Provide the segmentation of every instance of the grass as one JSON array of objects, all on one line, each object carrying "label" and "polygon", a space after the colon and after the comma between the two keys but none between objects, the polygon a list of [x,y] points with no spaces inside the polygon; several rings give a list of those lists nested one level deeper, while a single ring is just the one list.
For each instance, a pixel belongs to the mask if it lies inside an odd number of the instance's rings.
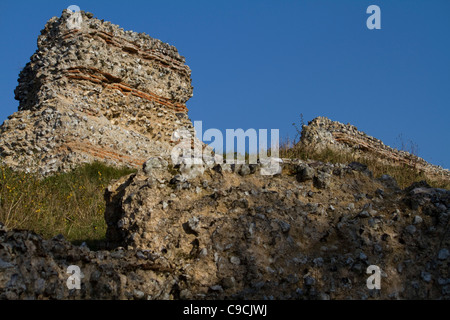
[{"label": "grass", "polygon": [[68,240],[75,243],[87,242],[88,244],[105,238],[106,224],[104,219],[105,203],[103,196],[105,189],[111,181],[125,175],[135,172],[135,170],[124,168],[119,169],[107,166],[98,162],[87,164],[67,173],[60,173],[43,179],[32,173],[16,172],[0,165],[0,221],[7,227],[11,229],[22,229],[31,230],[41,235],[45,238],[50,238],[58,234],[62,234]]}]

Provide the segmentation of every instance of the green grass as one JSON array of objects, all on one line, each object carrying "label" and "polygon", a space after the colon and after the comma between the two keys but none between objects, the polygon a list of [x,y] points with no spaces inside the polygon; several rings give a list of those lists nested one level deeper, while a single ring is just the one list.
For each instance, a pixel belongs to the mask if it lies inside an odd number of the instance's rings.
[{"label": "green grass", "polygon": [[9,229],[22,229],[31,230],[41,235],[45,238],[50,238],[61,233],[66,239],[75,243],[87,242],[88,244],[105,239],[106,225],[104,218],[105,205],[104,196],[105,189],[111,181],[136,171],[126,168],[117,169],[98,162],[84,165],[68,173],[60,173],[43,179],[32,173],[15,172],[5,167],[0,167],[0,222],[4,223]]}]

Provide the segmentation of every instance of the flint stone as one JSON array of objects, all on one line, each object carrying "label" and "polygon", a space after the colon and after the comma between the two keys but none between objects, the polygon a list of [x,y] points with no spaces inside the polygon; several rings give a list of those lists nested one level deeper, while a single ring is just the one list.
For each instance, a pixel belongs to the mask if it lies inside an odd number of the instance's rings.
[{"label": "flint stone", "polygon": [[331,180],[331,175],[323,172],[320,172],[320,173],[315,176],[314,175],[313,182],[314,186],[319,189],[324,189],[329,188]]},{"label": "flint stone", "polygon": [[309,166],[305,165],[307,166],[297,168],[297,173],[296,178],[298,182],[303,182],[314,179],[313,178],[315,173],[315,170]]},{"label": "flint stone", "polygon": [[448,249],[444,248],[440,250],[438,254],[438,259],[441,260],[445,260],[450,257],[450,253]]},{"label": "flint stone", "polygon": [[168,162],[162,158],[160,157],[152,157],[145,162],[143,168],[144,172],[148,175],[151,175],[154,171],[158,171],[166,169],[168,166]]}]

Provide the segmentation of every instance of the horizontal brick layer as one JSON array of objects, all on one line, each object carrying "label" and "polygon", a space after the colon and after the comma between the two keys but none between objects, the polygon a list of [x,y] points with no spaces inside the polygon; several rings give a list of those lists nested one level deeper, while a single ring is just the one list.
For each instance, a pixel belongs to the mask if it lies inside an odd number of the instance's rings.
[{"label": "horizontal brick layer", "polygon": [[183,104],[174,102],[169,99],[159,96],[151,92],[144,92],[133,88],[129,85],[125,83],[119,78],[95,68],[79,66],[80,67],[71,67],[64,71],[65,76],[70,79],[79,80],[85,80],[108,87],[120,90],[124,95],[130,94],[165,106],[178,112],[188,112],[188,108]]},{"label": "horizontal brick layer", "polygon": [[81,142],[77,141],[74,141],[66,143],[61,147],[69,152],[74,152],[78,154],[85,154],[94,158],[97,160],[102,161],[111,160],[122,164],[131,166],[137,168],[141,167],[146,160],[146,159],[134,157],[125,154],[108,148],[104,148],[97,146],[85,141]]},{"label": "horizontal brick layer", "polygon": [[[171,69],[183,76],[190,77],[191,72],[188,66],[177,60],[167,56],[161,54],[154,50],[146,50],[139,47],[138,45],[120,37],[116,37],[112,34],[103,31],[95,30],[89,30],[89,33],[83,33],[83,35],[89,36],[97,39],[101,39],[108,44],[116,47],[122,50],[131,54],[135,54],[139,56],[144,59],[153,61],[157,63],[163,67]],[[65,40],[69,39],[81,33],[79,30],[72,30],[62,35],[64,36],[61,37]]]}]

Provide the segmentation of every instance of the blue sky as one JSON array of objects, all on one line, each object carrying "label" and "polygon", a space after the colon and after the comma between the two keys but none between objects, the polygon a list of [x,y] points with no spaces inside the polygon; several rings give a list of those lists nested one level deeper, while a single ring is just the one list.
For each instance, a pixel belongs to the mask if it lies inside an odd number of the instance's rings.
[{"label": "blue sky", "polygon": [[[176,46],[192,70],[194,96],[188,103],[190,119],[203,121],[203,128],[234,129],[280,129],[280,137],[296,136],[292,122],[300,123],[299,114],[303,114],[305,121],[321,116],[353,125],[393,147],[400,147],[400,134],[405,144],[411,141],[418,146],[418,154],[426,160],[450,169],[450,136],[449,132],[450,102],[450,0],[395,1],[373,0],[322,1],[318,0],[290,1],[286,0],[164,1],[44,1],[0,1],[0,34],[2,41],[0,56],[2,74],[0,80],[0,123],[17,110],[18,103],[13,99],[18,74],[35,50],[37,37],[48,19],[59,14],[70,5],[77,5],[83,10],[93,12],[96,17],[110,21],[128,30],[143,32]],[[366,27],[367,7],[374,4],[381,8],[381,30],[370,30]]]}]

